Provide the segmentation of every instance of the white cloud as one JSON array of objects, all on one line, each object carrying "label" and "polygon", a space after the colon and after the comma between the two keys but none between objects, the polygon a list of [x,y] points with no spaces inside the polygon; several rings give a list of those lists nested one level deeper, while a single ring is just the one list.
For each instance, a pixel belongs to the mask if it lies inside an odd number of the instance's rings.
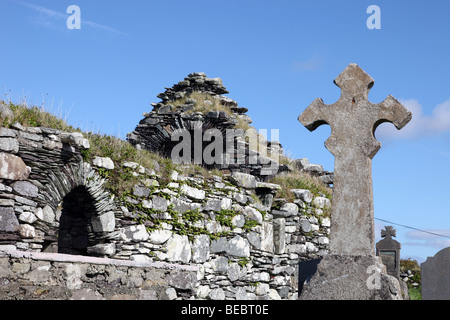
[{"label": "white cloud", "polygon": [[313,71],[317,70],[321,68],[323,63],[323,58],[318,55],[314,55],[314,56],[309,59],[309,60],[302,62],[294,62],[293,65],[294,70],[299,71]]},{"label": "white cloud", "polygon": [[[450,246],[450,239],[446,237],[450,237],[450,229],[432,229],[428,230],[424,230],[438,235],[435,235],[428,233],[422,232],[417,230],[405,232],[405,237],[410,240],[404,243],[405,245],[429,247],[436,248],[436,253],[441,249]],[[437,236],[439,235],[446,236],[444,237]]]},{"label": "white cloud", "polygon": [[408,109],[412,112],[412,119],[405,127],[398,131],[392,124],[382,124],[376,131],[376,136],[382,140],[384,139],[407,138],[415,138],[439,134],[441,133],[450,132],[450,99],[449,99],[438,105],[433,109],[431,115],[426,115],[424,114],[422,105],[415,99],[406,100],[400,99],[398,100]]},{"label": "white cloud", "polygon": [[[49,19],[59,20],[58,24],[63,28],[67,27],[65,23],[60,23],[67,19],[71,15],[65,13],[46,8],[38,5],[15,0],[9,0],[15,3],[29,8],[39,13],[40,15],[34,18],[33,22],[43,26],[48,27],[54,28],[56,22]],[[94,28],[102,30],[107,32],[114,33],[122,35],[126,35],[126,33],[111,27],[91,21],[84,19],[81,14],[81,22],[82,26],[86,25]],[[82,14],[83,12],[81,7]]]}]

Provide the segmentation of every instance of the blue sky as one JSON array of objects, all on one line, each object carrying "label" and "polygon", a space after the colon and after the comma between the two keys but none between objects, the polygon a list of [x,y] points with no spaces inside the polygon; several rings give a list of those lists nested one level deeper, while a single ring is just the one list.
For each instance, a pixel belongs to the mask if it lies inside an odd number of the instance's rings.
[{"label": "blue sky", "polygon": [[[230,93],[229,97],[248,109],[256,129],[279,129],[280,140],[287,153],[294,158],[309,158],[311,163],[319,163],[332,172],[335,159],[323,146],[330,133],[330,126],[322,126],[311,133],[297,121],[297,117],[315,98],[320,97],[329,105],[339,99],[340,89],[333,84],[334,78],[350,63],[355,62],[376,80],[368,99],[379,103],[390,93],[413,112],[413,120],[400,132],[390,124],[381,124],[375,135],[383,146],[373,160],[373,172],[375,217],[450,237],[450,79],[450,2],[442,0],[412,1],[247,1],[166,1],[46,0],[38,1],[0,0],[0,32],[2,43],[0,54],[0,88],[3,99],[15,101],[25,100],[67,118],[68,122],[83,129],[125,137],[151,108],[150,103],[159,101],[156,95],[193,72],[204,72],[210,77],[220,77]],[[402,258],[413,258],[421,262],[450,244],[450,238],[439,237],[395,225],[397,240],[402,243]],[[65,12],[70,5],[79,5],[81,13],[81,29],[68,30],[66,23],[71,14]],[[365,12],[370,5],[377,5],[381,10],[381,29],[367,29],[366,21],[372,15]],[[376,239],[380,239],[380,228],[387,223],[376,220]]]}]

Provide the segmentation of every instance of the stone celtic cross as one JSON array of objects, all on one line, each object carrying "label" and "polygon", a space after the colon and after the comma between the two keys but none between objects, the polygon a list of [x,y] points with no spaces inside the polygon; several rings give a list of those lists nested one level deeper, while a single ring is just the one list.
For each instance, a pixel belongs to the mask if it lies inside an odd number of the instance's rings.
[{"label": "stone celtic cross", "polygon": [[392,237],[396,237],[396,230],[391,226],[387,226],[386,225],[385,230],[381,230],[381,237],[385,238],[386,239],[392,239]]},{"label": "stone celtic cross", "polygon": [[373,79],[356,64],[349,64],[333,82],[341,89],[341,95],[338,101],[331,105],[327,105],[319,98],[313,101],[298,119],[308,130],[312,131],[323,124],[330,124],[332,133],[325,143],[326,148],[335,156],[333,198],[331,211],[330,254],[355,255],[374,255],[375,247],[371,161],[382,145],[373,137],[376,129],[382,122],[392,122],[398,130],[410,121],[412,114],[390,94],[382,103],[375,104],[368,101],[368,93],[374,83]]}]

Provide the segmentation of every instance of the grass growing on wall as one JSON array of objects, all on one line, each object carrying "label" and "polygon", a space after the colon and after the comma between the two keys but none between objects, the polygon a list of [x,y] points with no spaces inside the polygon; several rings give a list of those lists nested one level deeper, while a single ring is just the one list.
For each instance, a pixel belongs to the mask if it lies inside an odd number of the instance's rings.
[{"label": "grass growing on wall", "polygon": [[72,126],[67,124],[65,120],[62,119],[47,111],[45,111],[43,107],[32,106],[28,106],[24,104],[17,104],[0,101],[0,104],[6,104],[13,113],[13,118],[0,117],[0,122],[1,126],[6,127],[10,127],[13,123],[17,122],[27,128],[30,127],[44,127],[57,129],[62,131],[71,132],[81,132],[80,128],[75,128]]},{"label": "grass growing on wall", "polygon": [[158,166],[157,174],[160,176],[160,183],[164,184],[169,182],[171,173],[176,170],[187,175],[191,174],[194,175],[198,174],[207,177],[214,175],[222,176],[221,172],[218,170],[209,171],[202,167],[197,165],[187,165],[179,166],[173,163],[171,159],[146,150],[139,150],[126,141],[116,137],[100,133],[84,132],[79,128],[75,128],[59,117],[47,111],[45,111],[43,107],[29,106],[24,103],[19,104],[15,104],[11,102],[2,102],[14,113],[12,118],[0,117],[0,125],[7,128],[17,122],[26,128],[31,127],[44,127],[56,129],[66,132],[79,132],[83,133],[84,137],[89,140],[90,148],[81,151],[84,161],[91,162],[96,157],[109,157],[115,164],[114,170],[99,170],[101,175],[109,180],[105,186],[115,194],[119,195],[128,190],[140,182],[143,177],[136,176],[132,174],[132,170],[121,165],[126,162],[135,162],[147,169],[154,169]]},{"label": "grass growing on wall", "polygon": [[[81,132],[89,140],[90,148],[82,151],[84,160],[91,162],[95,156],[111,158],[115,164],[114,170],[104,170],[100,173],[109,180],[107,186],[118,196],[138,183],[143,179],[132,174],[132,170],[121,165],[125,162],[135,162],[148,169],[156,169],[156,162],[159,168],[160,183],[164,184],[169,182],[171,173],[175,170],[186,175],[200,175],[210,179],[213,175],[222,176],[221,170],[208,170],[198,165],[186,165],[180,166],[173,163],[170,158],[163,157],[158,154],[145,150],[140,150],[120,138],[99,133],[85,132],[68,124],[60,117],[46,111],[42,107],[30,106],[8,102],[3,102],[11,109],[14,115],[12,119],[6,118],[0,118],[0,126],[9,127],[16,121],[26,127],[45,127],[52,128],[67,132]],[[333,191],[317,178],[305,173],[294,170],[290,173],[279,175],[273,178],[269,182],[278,184],[282,187],[276,194],[275,198],[284,198],[289,201],[293,201],[294,197],[289,189],[309,189],[315,196],[324,195],[330,199]],[[218,100],[207,94],[197,92],[193,92],[188,98],[197,99],[198,111],[225,111],[231,115],[231,110],[227,107],[220,104]],[[176,106],[186,103],[186,97],[170,103]],[[283,155],[281,163],[289,163],[290,159]],[[205,104],[206,99],[212,101],[212,105]]]},{"label": "grass growing on wall", "polygon": [[193,91],[188,95],[182,98],[175,100],[166,102],[165,105],[172,105],[175,107],[179,107],[186,104],[188,99],[193,99],[196,101],[193,109],[187,111],[184,113],[188,114],[196,112],[200,112],[204,114],[208,113],[210,111],[214,111],[225,112],[228,117],[236,117],[237,121],[236,128],[246,130],[250,127],[248,123],[242,119],[234,115],[230,107],[221,104],[220,100],[209,94],[202,92],[197,91]]},{"label": "grass growing on wall", "polygon": [[320,196],[324,195],[330,200],[332,196],[332,189],[326,185],[321,182],[318,178],[310,175],[310,174],[296,170],[292,171],[292,172],[276,176],[268,182],[278,184],[282,187],[276,194],[276,198],[284,198],[289,201],[293,201],[295,198],[290,189],[307,189],[311,191],[314,196]]}]

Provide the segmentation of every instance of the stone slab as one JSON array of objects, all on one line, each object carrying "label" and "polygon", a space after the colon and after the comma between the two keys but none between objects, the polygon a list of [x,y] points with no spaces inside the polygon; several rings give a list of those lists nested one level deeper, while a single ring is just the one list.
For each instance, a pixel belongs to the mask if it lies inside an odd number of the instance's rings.
[{"label": "stone slab", "polygon": [[450,300],[450,246],[441,250],[432,257],[428,257],[426,261],[421,264],[421,280],[422,300]]},{"label": "stone slab", "polygon": [[379,257],[373,256],[330,255],[325,256],[317,266],[317,271],[311,278],[310,282],[303,285],[303,291],[298,299],[302,300],[402,300],[401,289],[398,280],[386,273],[386,269]]}]

